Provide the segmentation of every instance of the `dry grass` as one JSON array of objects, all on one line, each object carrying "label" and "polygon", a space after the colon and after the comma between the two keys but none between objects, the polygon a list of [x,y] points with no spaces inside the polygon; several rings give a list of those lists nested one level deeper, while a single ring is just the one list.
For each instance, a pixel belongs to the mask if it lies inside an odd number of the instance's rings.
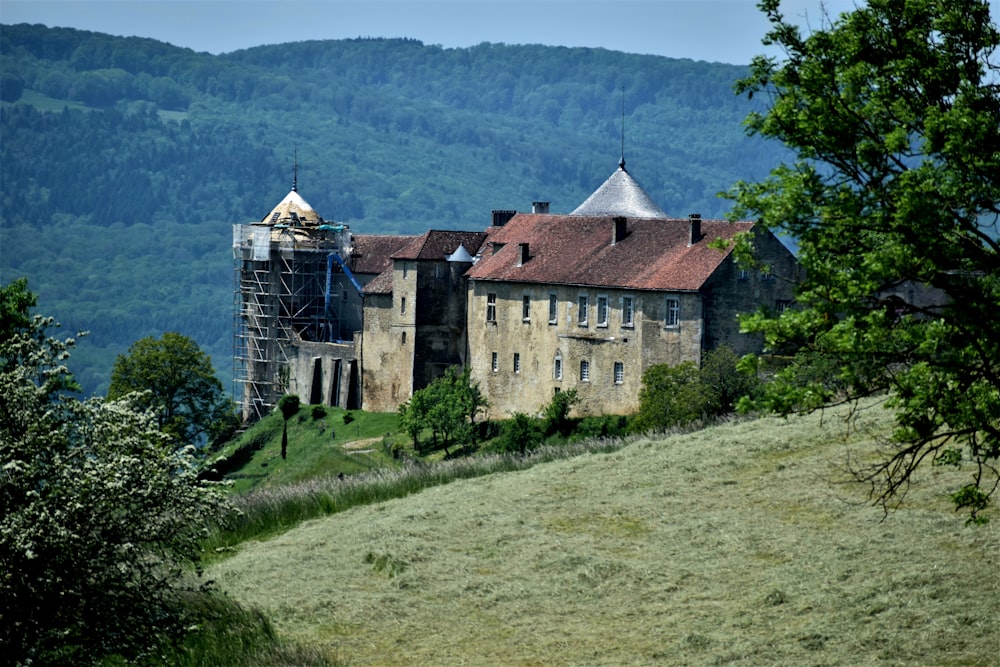
[{"label": "dry grass", "polygon": [[967,528],[944,494],[968,474],[938,468],[925,470],[905,507],[882,522],[882,512],[864,502],[864,488],[847,482],[843,467],[848,451],[860,456],[871,450],[872,434],[888,431],[888,417],[873,408],[849,435],[837,415],[723,425],[692,434],[640,441],[611,454],[593,454],[429,489],[406,498],[355,509],[305,524],[269,541],[249,543],[207,573],[239,600],[265,610],[281,633],[354,665],[1000,665],[1000,522]]}]

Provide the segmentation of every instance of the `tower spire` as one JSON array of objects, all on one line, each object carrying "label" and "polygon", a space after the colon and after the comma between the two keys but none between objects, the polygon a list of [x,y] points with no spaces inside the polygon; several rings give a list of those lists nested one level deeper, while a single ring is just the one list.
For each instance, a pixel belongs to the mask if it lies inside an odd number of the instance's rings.
[{"label": "tower spire", "polygon": [[292,191],[297,193],[297,174],[298,170],[297,157],[297,146],[294,151],[293,174],[293,180]]},{"label": "tower spire", "polygon": [[621,156],[619,166],[623,171],[625,168],[624,148],[625,134],[625,88],[623,84],[622,89],[622,108],[621,131]]}]

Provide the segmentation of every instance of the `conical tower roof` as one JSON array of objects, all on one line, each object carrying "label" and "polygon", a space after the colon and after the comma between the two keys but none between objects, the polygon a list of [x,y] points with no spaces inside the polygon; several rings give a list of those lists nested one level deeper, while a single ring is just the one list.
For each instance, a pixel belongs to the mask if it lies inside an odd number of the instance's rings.
[{"label": "conical tower roof", "polygon": [[623,159],[619,164],[619,168],[571,214],[593,216],[618,216],[636,218],[665,218],[669,217],[649,196],[627,171]]},{"label": "conical tower roof", "polygon": [[285,197],[261,222],[271,225],[282,224],[296,226],[304,225],[309,226],[321,224],[323,220],[303,197],[294,188]]}]

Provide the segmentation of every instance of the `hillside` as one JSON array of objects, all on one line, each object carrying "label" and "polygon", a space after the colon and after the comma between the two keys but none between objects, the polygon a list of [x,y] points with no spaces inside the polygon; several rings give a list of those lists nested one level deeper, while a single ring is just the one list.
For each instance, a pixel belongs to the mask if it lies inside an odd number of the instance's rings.
[{"label": "hillside", "polygon": [[261,607],[285,635],[324,649],[347,665],[845,665],[995,665],[1000,623],[994,604],[1000,587],[1000,524],[966,528],[945,494],[968,472],[928,467],[900,510],[887,517],[864,501],[865,488],[847,481],[845,462],[869,457],[892,424],[887,414],[871,404],[848,429],[841,410],[786,420],[768,419],[723,425],[692,434],[640,439],[617,452],[546,463],[527,470],[450,483],[401,499],[358,508],[307,523],[274,539],[243,544],[235,555],[210,567],[207,573],[239,601]]},{"label": "hillside", "polygon": [[105,392],[113,359],[139,337],[175,330],[195,338],[227,379],[231,354],[231,223],[258,220],[289,190],[297,154],[299,190],[325,219],[348,222],[356,233],[418,233],[429,229],[481,229],[489,223],[491,209],[527,209],[534,200],[551,201],[553,213],[572,210],[614,170],[621,153],[624,110],[625,155],[631,172],[668,214],[721,217],[728,204],[715,196],[741,178],[762,178],[779,159],[782,148],[745,137],[741,125],[751,103],[731,92],[744,67],[580,48],[484,44],[464,49],[446,49],[406,39],[364,39],[280,44],[215,56],[149,40],[43,26],[7,25],[0,27],[0,230],[2,237],[1,281],[26,274],[44,309],[71,330],[92,331],[73,358],[86,392]]}]

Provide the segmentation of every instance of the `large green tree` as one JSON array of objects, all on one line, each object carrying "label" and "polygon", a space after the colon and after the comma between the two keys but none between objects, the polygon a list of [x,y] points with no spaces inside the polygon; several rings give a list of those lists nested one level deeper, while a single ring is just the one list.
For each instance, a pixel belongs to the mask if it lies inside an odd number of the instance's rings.
[{"label": "large green tree", "polygon": [[5,335],[0,338],[0,645],[9,664],[82,665],[115,654],[140,662],[165,638],[177,638],[188,623],[184,601],[187,577],[200,555],[200,539],[210,522],[222,517],[222,494],[197,482],[192,448],[171,447],[152,415],[134,402],[134,394],[119,401],[80,400],[73,396],[74,383],[65,363],[74,342],[48,336],[51,318],[31,317],[28,309],[35,299],[17,282],[0,291],[0,310]]},{"label": "large green tree", "polygon": [[[871,484],[872,497],[888,509],[902,500],[912,476],[924,460],[972,464],[972,478],[953,497],[976,520],[997,489],[1000,430],[1000,246],[997,241],[1000,194],[1000,73],[994,61],[1000,37],[983,0],[870,0],[852,12],[826,18],[807,35],[781,15],[778,0],[759,3],[772,25],[763,43],[781,47],[782,58],[758,57],[737,90],[769,101],[769,110],[748,117],[749,132],[782,142],[798,156],[793,164],[780,165],[762,182],[738,184],[733,191],[737,215],[755,217],[764,226],[795,237],[807,276],[797,291],[797,307],[779,315],[759,314],[743,321],[747,330],[764,332],[770,350],[796,354],[793,363],[779,373],[764,404],[781,412],[815,408],[835,398],[848,400],[886,391],[898,421],[892,449],[878,463],[855,472]],[[805,360],[817,361],[834,372],[826,379],[804,370]],[[739,250],[745,261],[752,255],[748,238]]]},{"label": "large green tree", "polygon": [[[460,372],[454,367],[449,367],[444,374],[422,389],[415,391],[410,400],[401,405],[399,410],[402,429],[410,434],[419,453],[426,454],[442,448],[448,454],[448,448],[456,443],[464,444],[473,438],[472,425],[478,412],[487,405],[477,383],[471,381],[469,367]],[[428,428],[432,434],[432,442],[423,444],[419,440],[419,433]]]},{"label": "large green tree", "polygon": [[148,337],[135,342],[126,355],[119,355],[113,367],[108,398],[113,400],[134,392],[139,392],[138,402],[153,411],[162,430],[182,443],[201,444],[209,440],[215,440],[231,432],[234,420],[232,403],[225,394],[208,355],[201,350],[195,341],[179,333],[167,332],[159,339]]}]

